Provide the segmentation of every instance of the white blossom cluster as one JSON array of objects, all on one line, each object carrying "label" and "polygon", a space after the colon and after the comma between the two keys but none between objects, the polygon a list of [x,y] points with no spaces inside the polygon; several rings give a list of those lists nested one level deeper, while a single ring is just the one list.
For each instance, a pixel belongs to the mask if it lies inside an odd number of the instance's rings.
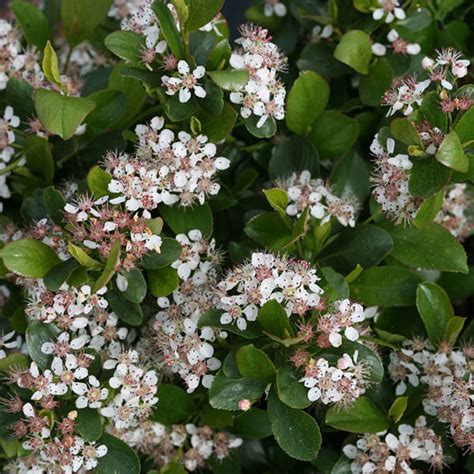
[{"label": "white blossom cluster", "polygon": [[423,101],[423,95],[425,91],[431,83],[431,79],[428,79],[418,82],[414,75],[400,80],[398,84],[389,89],[385,94],[382,101],[382,105],[389,106],[388,116],[393,116],[397,111],[402,111],[405,116],[410,115],[414,110],[416,106],[420,106]]},{"label": "white blossom cluster", "polygon": [[456,183],[448,187],[441,209],[435,219],[436,222],[444,226],[453,236],[462,241],[469,236],[474,228],[474,222],[472,214],[473,202],[472,196],[467,187],[467,183]]},{"label": "white blossom cluster", "polygon": [[288,196],[288,204],[286,208],[286,213],[290,216],[299,217],[308,206],[311,216],[321,221],[321,225],[327,222],[334,216],[341,225],[355,227],[356,199],[354,196],[347,196],[343,198],[336,196],[332,191],[330,186],[321,179],[312,179],[309,171],[305,170],[300,173],[294,173],[286,179],[280,181],[278,185],[281,189],[285,190]]},{"label": "white blossom cluster", "polygon": [[[212,344],[216,339],[216,332],[210,327],[206,326],[199,328],[198,323],[201,316],[214,307],[217,301],[214,289],[218,267],[220,263],[220,254],[213,239],[209,241],[203,238],[201,232],[195,229],[186,234],[179,234],[176,238],[182,247],[180,258],[171,265],[176,269],[181,282],[178,289],[169,297],[159,297],[157,301],[159,310],[144,336],[143,351],[157,368],[167,375],[178,374],[187,386],[187,390],[190,394],[201,384],[208,389],[211,385],[214,377],[210,372],[218,370],[222,364],[214,355],[214,348]],[[226,333],[220,332],[219,337],[225,337]]]},{"label": "white blossom cluster", "polygon": [[278,0],[263,0],[265,1],[264,6],[264,15],[268,17],[274,16],[274,15],[278,17],[282,17],[286,16],[287,12],[287,8],[286,6],[282,1]]},{"label": "white blossom cluster", "polygon": [[367,384],[367,371],[364,363],[358,360],[359,356],[356,350],[352,357],[346,353],[338,359],[335,365],[331,365],[329,361],[323,357],[317,359],[311,358],[306,363],[304,369],[306,374],[300,380],[308,390],[308,399],[313,402],[319,400],[324,404],[337,404],[343,406],[349,405],[362,395],[364,394]]},{"label": "white blossom cluster", "polygon": [[[400,37],[399,33],[395,29],[391,29],[387,35],[387,39],[390,43],[390,47],[395,54],[411,55],[415,55],[419,54],[421,50],[421,46],[417,43],[412,43]],[[383,44],[379,43],[374,43],[372,46],[372,54],[379,56],[385,56],[388,47]]]},{"label": "white blossom cluster", "polygon": [[383,19],[387,23],[391,23],[395,20],[402,20],[406,18],[406,14],[404,10],[401,6],[399,0],[377,0],[378,6],[373,10],[372,14],[373,20],[379,20]]},{"label": "white blossom cluster", "polygon": [[229,272],[226,277],[218,283],[219,297],[218,308],[223,311],[220,320],[221,324],[236,324],[240,330],[246,330],[248,322],[256,321],[259,309],[268,301],[274,300],[282,304],[289,318],[293,314],[302,316],[308,311],[319,307],[323,291],[318,285],[319,278],[308,262],[296,260],[264,253],[253,253],[250,262],[244,264]]},{"label": "white blossom cluster", "polygon": [[416,339],[405,341],[401,350],[390,354],[390,362],[388,370],[393,381],[397,383],[396,394],[401,395],[405,393],[409,385],[416,387],[422,383],[426,390],[422,403],[425,413],[435,417],[440,421],[449,425],[450,432],[456,444],[460,446],[465,446],[472,451],[474,444],[474,379],[470,369],[474,360],[472,346],[467,346],[462,350],[456,350],[446,343],[441,343],[437,351],[429,341]]},{"label": "white blossom cluster", "polygon": [[395,142],[392,138],[388,138],[385,147],[380,142],[378,133],[371,144],[370,150],[375,157],[375,170],[372,179],[374,183],[373,195],[383,212],[396,222],[409,222],[415,217],[420,205],[420,200],[414,197],[409,191],[409,171],[413,166],[408,156],[404,154],[398,154],[394,156]]},{"label": "white blossom cluster", "polygon": [[111,389],[115,390],[115,395],[100,411],[102,415],[111,420],[113,429],[118,431],[134,429],[138,426],[140,421],[146,420],[151,414],[154,406],[159,401],[156,395],[158,388],[158,377],[155,370],[146,368],[140,360],[139,352],[132,350],[124,351],[120,344],[115,344],[113,349],[108,352],[112,357],[104,362],[104,369],[114,369],[114,373],[108,382]]},{"label": "white blossom cluster", "polygon": [[248,71],[249,75],[248,81],[242,90],[230,93],[230,101],[241,106],[240,113],[242,117],[249,118],[252,114],[259,118],[256,125],[259,129],[271,118],[282,120],[285,115],[285,102],[286,90],[283,84],[278,80],[278,72],[285,69],[286,59],[275,44],[271,42],[267,30],[249,24],[241,28],[242,37],[235,41],[242,47],[231,55],[230,64],[234,69]]},{"label": "white blossom cluster", "polygon": [[140,424],[138,428],[123,433],[122,439],[140,452],[150,457],[156,465],[163,466],[173,461],[178,462],[185,467],[186,471],[192,472],[205,467],[207,461],[213,456],[218,460],[222,460],[229,455],[231,449],[238,448],[242,443],[242,439],[231,436],[224,432],[217,432],[206,426],[198,427],[193,424],[165,426],[157,422],[147,421]]},{"label": "white blossom cluster", "polygon": [[470,64],[470,61],[462,58],[462,54],[452,48],[448,48],[437,52],[436,58],[425,57],[422,61],[422,66],[429,74],[432,81],[440,83],[442,87],[451,91],[456,80],[465,77],[468,73],[468,68]]},{"label": "white blossom cluster", "polygon": [[398,427],[398,434],[382,432],[375,434],[367,434],[357,439],[356,444],[346,444],[343,448],[343,452],[351,461],[350,468],[352,473],[357,474],[364,473],[403,473],[410,474],[417,472],[412,467],[412,463],[419,462],[429,463],[434,470],[442,470],[444,457],[441,440],[437,434],[427,426],[425,417],[421,416],[416,419],[414,426],[402,423]]},{"label": "white blossom cluster", "polygon": [[[14,110],[10,105],[4,108],[3,118],[0,118],[0,174],[0,199],[10,199],[11,193],[6,181],[9,174],[9,172],[2,172],[8,165],[14,155],[15,151],[12,145],[15,143],[16,138],[14,130],[16,128],[20,125],[20,118],[14,114]],[[3,203],[0,201],[0,213],[3,209]]]},{"label": "white blossom cluster", "polygon": [[[114,204],[124,203],[128,211],[151,211],[161,203],[169,205],[179,202],[183,206],[189,206],[197,201],[203,205],[207,196],[218,194],[220,186],[215,180],[215,176],[218,171],[227,169],[231,163],[226,157],[216,157],[217,149],[215,144],[208,142],[208,138],[204,135],[193,136],[183,130],[176,135],[171,129],[163,128],[164,120],[160,117],[156,117],[151,120],[149,125],[138,125],[135,130],[140,141],[136,156],[132,157],[126,154],[109,154],[105,161],[105,168],[113,177],[107,189],[118,196],[110,201]],[[149,216],[149,212],[145,212],[144,217]]]}]

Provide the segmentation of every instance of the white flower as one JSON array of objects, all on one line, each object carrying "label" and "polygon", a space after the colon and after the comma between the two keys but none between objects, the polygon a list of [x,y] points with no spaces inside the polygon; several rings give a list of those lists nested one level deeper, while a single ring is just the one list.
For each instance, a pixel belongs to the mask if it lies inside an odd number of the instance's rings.
[{"label": "white flower", "polygon": [[163,76],[162,80],[167,89],[166,92],[169,95],[175,95],[176,92],[179,92],[179,100],[181,103],[185,103],[189,101],[192,95],[192,90],[198,98],[204,98],[207,94],[205,90],[198,82],[205,74],[205,68],[202,66],[197,66],[191,74],[188,63],[184,60],[180,60],[177,67],[179,73],[179,77],[173,77]]},{"label": "white flower", "polygon": [[88,384],[81,382],[74,382],[72,385],[72,391],[79,396],[76,400],[76,407],[81,409],[86,407],[95,408],[101,408],[103,400],[107,399],[109,391],[105,388],[100,388],[100,384],[96,377],[91,374],[88,378]]}]

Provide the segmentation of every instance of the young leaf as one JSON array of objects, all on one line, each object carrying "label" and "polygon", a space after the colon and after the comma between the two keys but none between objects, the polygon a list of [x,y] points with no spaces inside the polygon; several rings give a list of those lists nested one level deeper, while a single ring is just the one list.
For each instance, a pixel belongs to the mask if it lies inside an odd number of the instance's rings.
[{"label": "young leaf", "polygon": [[60,73],[58,59],[56,53],[53,48],[49,40],[48,40],[44,49],[44,52],[42,64],[42,69],[47,80],[59,86],[63,85],[62,84]]},{"label": "young leaf", "polygon": [[281,402],[278,398],[274,390],[271,390],[268,401],[268,413],[272,426],[274,437],[278,444],[289,456],[302,461],[312,461],[317,457],[321,444],[321,434],[317,423],[313,417],[303,411],[292,408]]},{"label": "young leaf", "polygon": [[58,135],[66,141],[73,136],[79,126],[90,112],[95,108],[95,102],[90,99],[79,97],[68,97],[55,92],[44,89],[38,89],[34,95],[34,101],[37,114],[42,123],[47,130],[54,135]]},{"label": "young leaf", "polygon": [[242,376],[254,379],[266,381],[271,381],[275,375],[276,371],[274,365],[266,353],[256,348],[254,345],[250,344],[242,347],[236,352],[237,364],[239,371]]},{"label": "young leaf", "polygon": [[324,79],[316,73],[311,71],[300,72],[300,74],[289,93],[287,103],[286,124],[290,130],[300,135],[305,135],[310,129],[311,125],[324,110],[329,100],[329,86],[325,79]]},{"label": "young leaf", "polygon": [[424,282],[419,284],[416,296],[416,305],[419,313],[423,321],[430,340],[434,343],[439,343],[444,337],[447,331],[449,320],[454,317],[454,311],[447,294],[444,289],[433,282]]},{"label": "young leaf", "polygon": [[51,268],[60,263],[60,259],[50,247],[40,241],[31,239],[20,239],[9,243],[1,250],[0,255],[6,268],[12,272],[22,276],[33,278],[41,278],[45,276]]},{"label": "young leaf", "polygon": [[338,406],[334,406],[330,407],[326,414],[326,424],[339,430],[347,431],[353,433],[375,433],[386,430],[390,425],[390,421],[382,410],[368,397],[362,396],[357,399],[352,405],[344,409]]},{"label": "young leaf", "polygon": [[402,397],[397,397],[391,406],[389,410],[389,415],[393,420],[397,424],[401,419],[403,415],[407,408],[408,402],[408,397],[406,396],[400,396]]}]

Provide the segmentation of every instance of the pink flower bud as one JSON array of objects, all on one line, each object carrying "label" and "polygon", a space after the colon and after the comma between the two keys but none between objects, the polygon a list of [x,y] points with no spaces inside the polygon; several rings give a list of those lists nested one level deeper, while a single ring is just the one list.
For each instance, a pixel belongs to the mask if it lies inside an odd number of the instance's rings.
[{"label": "pink flower bud", "polygon": [[243,411],[248,411],[251,407],[252,406],[251,402],[247,399],[243,399],[239,401],[239,409]]}]

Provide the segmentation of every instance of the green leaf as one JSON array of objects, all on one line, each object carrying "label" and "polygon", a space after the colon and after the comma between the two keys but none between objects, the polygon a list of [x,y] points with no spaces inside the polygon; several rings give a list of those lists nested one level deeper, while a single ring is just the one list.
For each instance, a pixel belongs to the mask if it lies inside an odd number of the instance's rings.
[{"label": "green leaf", "polygon": [[86,408],[77,410],[77,417],[75,421],[75,427],[78,432],[85,441],[92,442],[98,440],[102,435],[102,429],[101,418],[97,409]]},{"label": "green leaf", "polygon": [[30,45],[35,46],[42,51],[51,35],[51,34],[47,19],[41,11],[34,5],[30,3],[15,1],[16,2],[11,2],[9,6],[14,14],[16,19],[20,25],[25,37]]},{"label": "green leaf", "polygon": [[405,265],[414,268],[434,269],[437,270],[468,273],[466,254],[461,244],[444,228],[436,223],[431,225],[421,228],[399,226],[388,229],[393,239],[394,245],[391,255]]},{"label": "green leaf", "polygon": [[157,17],[161,32],[173,54],[178,60],[184,58],[184,48],[181,36],[177,28],[175,20],[167,5],[163,3],[155,2],[153,5],[153,10]]},{"label": "green leaf", "polygon": [[161,215],[165,221],[175,234],[186,233],[192,230],[197,229],[201,230],[203,236],[208,237],[212,234],[213,226],[213,220],[212,213],[207,203],[203,205],[196,205],[192,207],[184,207],[177,205],[170,206],[162,205],[159,207]]},{"label": "green leaf", "polygon": [[369,66],[372,56],[371,41],[368,35],[362,31],[358,30],[351,30],[343,36],[336,48],[334,54],[335,58],[362,74],[368,74],[369,70]]},{"label": "green leaf", "polygon": [[432,91],[425,95],[421,104],[418,111],[421,117],[419,118],[427,120],[431,126],[439,128],[443,132],[447,132],[447,114],[442,111],[440,105],[440,100],[439,95],[436,91]]},{"label": "green leaf", "polygon": [[366,269],[374,266],[381,262],[390,252],[393,247],[393,241],[390,235],[384,230],[376,226],[364,224],[353,229],[345,230],[334,239],[334,241],[326,247],[319,258],[319,264],[323,266],[330,266],[336,271],[343,274],[350,272],[358,265]]},{"label": "green leaf", "polygon": [[[343,275],[336,272],[330,267],[324,267],[320,269],[324,278],[323,282],[319,285],[324,289],[325,299],[331,300],[344,299],[349,297],[349,287],[348,282],[352,281],[348,275],[345,279]],[[362,271],[362,267],[358,266],[355,270],[360,273]],[[351,273],[353,278],[357,277]]]},{"label": "green leaf", "polygon": [[247,84],[249,77],[248,71],[244,70],[226,69],[228,70],[214,71],[208,71],[207,73],[216,84],[223,89],[227,91],[233,92],[241,90]]},{"label": "green leaf", "polygon": [[448,167],[456,171],[463,173],[468,171],[469,167],[469,161],[462,148],[462,145],[456,132],[453,130],[446,135],[435,156],[438,161]]},{"label": "green leaf", "polygon": [[235,417],[232,428],[232,433],[246,438],[257,439],[262,439],[272,435],[272,427],[268,415],[266,411],[258,408],[252,408],[252,409]]},{"label": "green leaf", "polygon": [[295,409],[304,409],[311,405],[311,402],[308,398],[308,391],[302,383],[298,381],[299,379],[298,375],[295,373],[295,369],[290,364],[286,364],[278,368],[276,383],[276,389],[280,400],[287,405]]},{"label": "green leaf", "polygon": [[59,263],[50,269],[44,277],[44,283],[47,289],[53,292],[59,290],[63,283],[67,281],[74,271],[81,267],[78,261],[72,258],[65,261]]},{"label": "green leaf", "polygon": [[266,332],[282,339],[292,337],[293,331],[289,322],[289,319],[282,305],[275,300],[268,300],[259,311],[257,320]]},{"label": "green leaf", "polygon": [[87,184],[89,190],[94,196],[97,199],[104,196],[109,194],[108,187],[109,184],[112,179],[111,175],[98,166],[94,166],[89,171],[86,178]]},{"label": "green leaf", "polygon": [[286,224],[281,218],[279,214],[275,212],[267,212],[259,214],[251,219],[247,224],[244,230],[245,234],[250,238],[256,241],[262,245],[270,249],[275,250],[281,249],[290,243],[293,239],[292,233],[288,228]]},{"label": "green leaf", "polygon": [[305,46],[297,63],[298,68],[301,70],[312,70],[326,77],[340,77],[352,73],[351,69],[347,66],[339,61],[334,56],[334,46],[326,43],[327,42],[321,42],[319,43],[311,43]]},{"label": "green leaf", "polygon": [[408,404],[408,397],[406,396],[400,396],[402,397],[397,397],[391,406],[389,410],[389,415],[393,420],[397,424],[401,419],[407,408]]},{"label": "green leaf", "polygon": [[359,95],[362,102],[367,105],[374,107],[379,106],[384,95],[391,85],[393,72],[391,66],[386,58],[376,58],[370,66],[368,74],[360,78],[359,87]]},{"label": "green leaf", "polygon": [[139,304],[143,301],[146,295],[147,289],[147,284],[142,272],[137,268],[135,268],[128,272],[123,275],[127,281],[127,288],[122,294],[128,301]]},{"label": "green leaf", "polygon": [[209,71],[221,69],[231,56],[232,50],[230,45],[227,39],[223,39],[215,44],[211,50],[208,57],[206,65],[206,70],[210,70]]},{"label": "green leaf", "polygon": [[229,411],[219,410],[212,407],[208,404],[205,404],[200,411],[200,424],[214,428],[224,428],[232,426],[234,418],[233,413]]},{"label": "green leaf", "polygon": [[268,171],[271,178],[283,178],[295,172],[309,170],[313,176],[319,176],[319,157],[317,152],[315,146],[306,139],[301,137],[290,136],[273,148],[272,155],[268,167]]},{"label": "green leaf", "polygon": [[102,267],[102,263],[96,260],[91,257],[80,247],[73,244],[70,241],[68,244],[68,252],[83,266],[92,269],[99,269]]},{"label": "green leaf", "polygon": [[114,54],[120,58],[132,63],[137,64],[141,63],[142,60],[141,55],[145,47],[145,38],[137,33],[130,31],[116,31],[106,36],[104,43],[107,48]]},{"label": "green leaf", "polygon": [[287,193],[283,189],[277,188],[270,189],[264,189],[263,192],[268,202],[274,210],[276,210],[281,216],[286,216],[286,208],[288,204],[288,197]]},{"label": "green leaf", "polygon": [[124,94],[119,91],[106,89],[108,90],[99,91],[88,96],[88,98],[94,101],[96,105],[94,110],[88,115],[85,121],[87,125],[86,136],[89,137],[94,136],[106,130],[114,128],[115,124],[120,120],[126,109],[126,98]]},{"label": "green leaf", "polygon": [[21,239],[9,243],[2,249],[0,254],[3,260],[5,267],[10,271],[22,276],[33,278],[41,278],[45,276],[51,268],[60,263],[60,259],[52,249],[45,244],[39,241],[31,239]]},{"label": "green leaf", "polygon": [[434,220],[438,214],[441,209],[445,196],[445,192],[442,190],[437,193],[431,196],[423,202],[416,214],[414,221],[415,226],[420,227],[426,226],[431,224]]},{"label": "green leaf", "polygon": [[230,104],[225,103],[221,111],[218,115],[214,115],[208,114],[202,111],[198,115],[201,124],[201,132],[208,137],[211,142],[218,142],[226,138],[230,134],[234,127],[238,114]]},{"label": "green leaf", "polygon": [[413,123],[406,118],[396,118],[391,122],[390,127],[390,131],[393,138],[407,145],[415,145],[421,148],[423,147],[420,137]]},{"label": "green leaf", "polygon": [[457,123],[455,127],[455,131],[459,138],[461,144],[466,144],[474,140],[474,108],[472,107],[463,113],[460,119]]},{"label": "green leaf", "polygon": [[104,444],[107,448],[107,454],[104,456],[98,459],[98,464],[95,470],[96,474],[140,474],[140,461],[135,451],[122,441],[105,432],[96,444],[99,445]]},{"label": "green leaf", "polygon": [[434,343],[439,343],[445,336],[447,329],[449,320],[454,317],[454,311],[449,299],[449,297],[444,289],[433,282],[424,282],[419,284],[416,295],[416,305],[419,313],[423,321],[430,340]]},{"label": "green leaf", "polygon": [[95,102],[90,99],[78,97],[69,97],[44,89],[38,89],[34,94],[34,101],[37,114],[42,123],[47,130],[54,135],[58,135],[66,141],[73,136],[79,126],[90,112],[95,108]]},{"label": "green leaf", "polygon": [[450,344],[454,346],[465,324],[466,318],[461,317],[457,316],[453,316],[453,317],[449,319],[444,337],[445,340]]},{"label": "green leaf", "polygon": [[244,118],[240,117],[240,119],[245,126],[248,131],[254,136],[258,138],[270,138],[276,133],[277,129],[276,120],[272,117],[268,118],[265,123],[261,126],[257,128],[257,124],[260,118],[253,114],[249,118]]},{"label": "green leaf", "polygon": [[[14,352],[1,359],[0,360],[0,371],[5,372],[9,372],[13,369],[18,369],[27,370],[30,365],[30,361],[27,356],[18,352]],[[11,330],[16,330],[13,326]]]},{"label": "green leaf", "polygon": [[144,269],[153,270],[165,267],[169,265],[178,259],[181,255],[182,249],[181,245],[174,239],[170,238],[163,238],[160,253],[156,252],[151,252],[145,255],[142,260],[143,267]]},{"label": "green leaf", "polygon": [[140,326],[143,321],[143,315],[142,310],[140,305],[136,303],[133,303],[125,299],[119,292],[115,290],[109,290],[106,294],[106,298],[109,303],[112,310],[118,317],[122,321],[132,326]]},{"label": "green leaf", "polygon": [[390,422],[384,412],[368,397],[362,396],[357,399],[351,406],[345,409],[338,406],[334,406],[330,407],[326,414],[326,424],[336,429],[353,433],[375,433],[386,430],[390,426]]},{"label": "green leaf", "polygon": [[112,0],[82,0],[79,2],[76,0],[61,0],[61,16],[63,24],[65,37],[71,47],[75,46],[92,35],[94,31],[105,19],[110,8]]},{"label": "green leaf", "polygon": [[311,71],[306,71],[301,73],[294,83],[289,93],[287,102],[286,123],[288,128],[292,131],[300,135],[305,135],[310,129],[311,125],[324,110],[329,100],[329,86],[325,79],[324,79],[316,73]]},{"label": "green leaf", "polygon": [[47,80],[59,86],[62,86],[59,67],[58,58],[49,40],[48,40],[44,49],[44,54],[42,64],[42,69]]},{"label": "green leaf", "polygon": [[48,324],[37,321],[32,321],[27,328],[25,337],[29,355],[33,361],[41,368],[44,369],[49,368],[53,357],[52,355],[43,353],[41,349],[42,345],[46,342],[54,341],[58,333],[57,328],[51,324]]},{"label": "green leaf", "polygon": [[164,267],[157,269],[153,270],[149,270],[147,273],[149,286],[151,294],[155,297],[162,297],[170,295],[174,291],[178,288],[179,284],[179,278],[176,270],[170,267]]},{"label": "green leaf", "polygon": [[390,266],[382,266],[368,269],[359,276],[351,286],[351,293],[353,298],[368,306],[381,306],[385,307],[398,306],[411,306],[415,303],[417,286],[422,280],[418,274],[402,267]]},{"label": "green leaf", "polygon": [[117,238],[114,242],[111,248],[104,268],[101,274],[94,284],[92,288],[92,292],[95,293],[107,285],[115,273],[116,269],[120,263],[121,243]]},{"label": "green leaf", "polygon": [[321,159],[328,159],[340,156],[349,150],[354,144],[357,139],[359,132],[359,126],[357,121],[337,111],[327,111],[322,113],[312,125],[311,131],[309,135],[309,139],[317,149],[320,155]]},{"label": "green leaf", "polygon": [[51,185],[43,190],[43,199],[46,211],[47,211],[48,215],[53,222],[58,225],[63,225],[63,218],[64,208],[65,202],[62,194]]},{"label": "green leaf", "polygon": [[267,383],[259,380],[246,378],[228,378],[221,369],[217,374],[209,391],[209,402],[213,408],[224,410],[239,410],[239,401],[246,399],[253,402],[259,399],[264,392]]},{"label": "green leaf", "polygon": [[414,161],[409,180],[409,191],[416,197],[426,198],[443,189],[448,183],[450,179],[452,171],[447,167],[438,162],[435,157],[429,157],[429,158]]},{"label": "green leaf", "polygon": [[42,177],[47,183],[51,183],[53,181],[55,168],[54,160],[47,139],[32,135],[27,138],[25,143],[24,150],[25,155],[28,167],[35,174]]},{"label": "green leaf", "polygon": [[187,29],[189,32],[197,30],[211,21],[220,11],[225,0],[187,0],[188,12],[188,19],[186,25]]},{"label": "green leaf", "polygon": [[171,384],[161,383],[157,395],[159,400],[155,408],[156,408],[152,416],[153,421],[154,421],[167,425],[186,422],[196,410],[195,404],[191,396],[185,392],[182,388]]},{"label": "green leaf", "polygon": [[266,353],[251,344],[242,347],[238,350],[236,356],[238,369],[241,375],[248,378],[266,381],[271,381],[274,377],[276,373],[276,370],[271,360]]},{"label": "green leaf", "polygon": [[291,457],[303,461],[311,461],[316,459],[321,445],[321,434],[317,423],[313,417],[303,411],[292,408],[281,402],[273,390],[270,393],[268,401],[268,413],[272,426],[272,428],[275,439],[282,450]]}]

